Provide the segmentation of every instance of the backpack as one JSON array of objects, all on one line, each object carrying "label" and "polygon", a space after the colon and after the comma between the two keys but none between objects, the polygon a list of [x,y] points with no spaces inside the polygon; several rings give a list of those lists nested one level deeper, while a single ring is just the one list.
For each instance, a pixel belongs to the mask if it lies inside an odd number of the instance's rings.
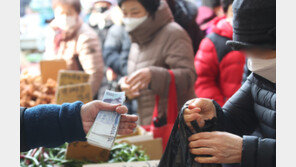
[{"label": "backpack", "polygon": [[215,47],[217,53],[218,61],[219,62],[221,62],[225,55],[226,55],[230,52],[232,51],[231,47],[230,47],[226,45],[226,41],[230,40],[229,38],[221,36],[213,32],[213,33],[208,34],[206,37],[206,38],[210,39],[213,43]]}]

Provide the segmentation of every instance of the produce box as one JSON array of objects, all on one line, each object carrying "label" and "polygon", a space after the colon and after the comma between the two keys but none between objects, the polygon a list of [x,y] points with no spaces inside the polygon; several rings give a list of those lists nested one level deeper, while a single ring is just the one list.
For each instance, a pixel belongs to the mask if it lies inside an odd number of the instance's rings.
[{"label": "produce box", "polygon": [[162,140],[163,139],[159,138],[154,139],[152,134],[147,132],[141,135],[125,137],[126,138],[117,138],[115,142],[118,143],[123,143],[123,142],[136,145],[137,146],[145,152],[150,158],[150,160],[159,160],[162,156],[163,151],[162,146]]},{"label": "produce box", "polygon": [[91,145],[86,142],[73,142],[68,145],[66,153],[66,159],[71,159],[84,161],[99,162],[104,162],[108,161],[110,153],[108,150],[97,147]]},{"label": "produce box", "polygon": [[116,163],[100,164],[92,164],[82,166],[84,167],[157,167],[159,163],[159,160],[154,160],[152,161],[133,162],[128,162]]},{"label": "produce box", "polygon": [[46,83],[49,78],[51,78],[53,80],[57,81],[58,74],[59,70],[66,70],[67,68],[66,61],[62,59],[58,59],[60,60],[44,60],[40,61],[40,70],[43,83]]}]

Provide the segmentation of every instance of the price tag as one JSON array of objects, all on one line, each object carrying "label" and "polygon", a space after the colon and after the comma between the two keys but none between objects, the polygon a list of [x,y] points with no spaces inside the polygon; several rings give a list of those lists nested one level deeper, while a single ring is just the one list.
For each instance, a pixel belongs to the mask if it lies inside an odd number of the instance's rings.
[{"label": "price tag", "polygon": [[58,76],[58,85],[61,86],[77,84],[88,83],[90,76],[90,75],[86,73],[81,71],[65,70],[60,70]]},{"label": "price tag", "polygon": [[91,88],[90,83],[82,83],[84,84],[79,84],[62,86],[58,87],[56,97],[56,103],[58,104],[62,104],[67,102],[69,103],[77,101],[81,101],[84,103],[90,102],[92,99]]}]

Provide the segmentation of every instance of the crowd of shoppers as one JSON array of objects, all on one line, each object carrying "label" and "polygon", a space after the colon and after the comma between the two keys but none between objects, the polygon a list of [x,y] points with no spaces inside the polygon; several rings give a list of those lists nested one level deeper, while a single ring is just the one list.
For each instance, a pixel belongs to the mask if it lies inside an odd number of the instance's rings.
[{"label": "crowd of shoppers", "polygon": [[[211,132],[197,133],[190,137],[191,153],[197,155],[211,155],[211,157],[196,157],[195,160],[200,163],[218,163],[231,164],[238,163],[242,166],[249,167],[254,166],[259,167],[275,166],[276,102],[276,35],[275,0],[209,0],[201,1],[201,6],[197,7],[193,1],[181,0],[98,0],[94,1],[90,10],[88,23],[84,23],[80,15],[81,7],[79,0],[53,0],[54,20],[50,23],[45,55],[46,59],[65,59],[68,69],[84,71],[89,74],[94,100],[102,87],[102,81],[106,74],[112,74],[111,79],[117,83],[116,90],[125,92],[128,100],[138,103],[130,103],[135,112],[139,116],[138,125],[149,125],[153,122],[152,117],[156,107],[158,112],[157,119],[162,121],[166,118],[168,110],[168,97],[170,84],[174,79],[178,111],[182,108],[184,104],[188,106],[184,113],[184,120],[190,129],[193,120],[202,128],[207,120],[217,116],[219,132]],[[41,137],[34,145],[33,140],[27,137],[24,146],[29,148],[42,145],[49,146],[55,146],[64,142],[84,139],[86,130],[81,125],[81,102],[59,106],[44,106],[40,108],[27,109],[22,112],[26,133],[37,133],[28,128],[38,127],[38,122],[27,122],[35,119],[34,114],[39,109],[47,110],[50,114],[57,114],[63,110],[70,115],[67,119],[74,119],[73,124],[80,130],[63,139],[58,136],[47,138],[43,145]],[[138,118],[128,115],[126,121],[133,124]],[[132,125],[124,129],[125,134],[135,127]],[[62,126],[69,126],[70,122]],[[48,110],[56,110],[54,113]]]}]

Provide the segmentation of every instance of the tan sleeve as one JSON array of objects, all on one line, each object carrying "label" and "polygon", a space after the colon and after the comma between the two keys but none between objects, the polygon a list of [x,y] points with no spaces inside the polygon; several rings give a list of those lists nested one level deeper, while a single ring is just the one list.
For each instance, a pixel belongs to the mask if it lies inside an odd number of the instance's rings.
[{"label": "tan sleeve", "polygon": [[104,67],[104,63],[102,57],[101,45],[97,35],[93,33],[89,33],[91,34],[81,34],[78,39],[77,42],[77,50],[79,54],[79,60],[81,64],[83,69],[86,73],[90,74],[90,81],[92,89],[92,95],[95,96],[98,92],[104,73],[103,74]]}]

